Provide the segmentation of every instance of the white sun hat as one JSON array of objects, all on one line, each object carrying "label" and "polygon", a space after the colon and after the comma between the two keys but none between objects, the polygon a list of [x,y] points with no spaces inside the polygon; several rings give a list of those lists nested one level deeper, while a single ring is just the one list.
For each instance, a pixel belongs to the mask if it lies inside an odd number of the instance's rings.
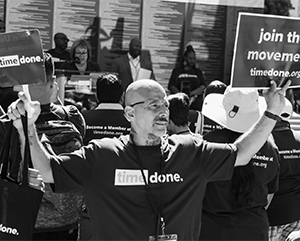
[{"label": "white sun hat", "polygon": [[[249,129],[263,114],[266,109],[266,103],[264,97],[259,96],[258,91],[254,89],[242,89],[232,88],[228,86],[223,94],[212,93],[206,96],[204,100],[202,111],[203,115],[214,121],[220,125],[228,129],[236,132],[243,133]],[[290,117],[292,112],[292,108],[290,103],[286,98],[286,106],[282,113],[286,113],[284,119]]]}]

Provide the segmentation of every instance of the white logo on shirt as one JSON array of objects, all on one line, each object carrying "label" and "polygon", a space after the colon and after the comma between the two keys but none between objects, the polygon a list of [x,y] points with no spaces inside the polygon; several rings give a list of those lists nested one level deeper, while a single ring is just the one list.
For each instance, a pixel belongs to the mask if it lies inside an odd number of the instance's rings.
[{"label": "white logo on shirt", "polygon": [[19,233],[17,229],[16,228],[8,227],[4,226],[6,225],[0,224],[0,232],[1,232],[14,235],[19,235]]},{"label": "white logo on shirt", "polygon": [[[145,185],[144,179],[141,171],[139,170],[118,169],[116,169],[115,172],[115,178],[114,185],[117,186],[128,186],[141,185]],[[149,182],[154,184],[157,183],[164,183],[183,182],[183,178],[181,177],[179,173],[158,174],[158,172],[156,172],[148,177],[148,170],[143,170],[146,180],[147,184]]]},{"label": "white logo on shirt", "polygon": [[259,155],[255,154],[252,158],[258,160],[264,161],[268,161],[273,162],[274,157],[273,159],[273,157],[268,157],[264,155]]},{"label": "white logo on shirt", "polygon": [[[254,159],[253,161],[253,165],[259,167],[265,168],[266,169],[268,165],[268,162],[272,162],[274,161],[274,157],[270,157],[263,155],[258,155],[256,154],[251,158]],[[257,161],[254,161],[255,159]]]}]

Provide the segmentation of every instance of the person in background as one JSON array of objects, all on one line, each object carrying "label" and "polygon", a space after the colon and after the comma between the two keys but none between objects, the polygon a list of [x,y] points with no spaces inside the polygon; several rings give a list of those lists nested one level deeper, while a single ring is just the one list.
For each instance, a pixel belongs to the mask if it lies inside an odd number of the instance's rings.
[{"label": "person in background", "polygon": [[[246,240],[267,241],[269,225],[266,209],[270,202],[273,194],[277,191],[278,187],[279,169],[279,154],[276,146],[272,140],[268,139],[261,148],[249,158],[249,163],[244,166],[235,167],[231,180],[216,181],[208,183],[203,201],[202,218],[202,226],[199,240]],[[263,97],[260,97],[257,90],[249,90],[232,88],[229,85],[223,94],[210,94],[205,98],[202,113],[217,123],[223,126],[223,129],[211,131],[203,136],[204,140],[212,142],[225,143],[234,143],[241,135],[249,130],[259,119],[263,114],[267,114],[265,101]]]},{"label": "person in background", "polygon": [[[55,47],[52,49],[47,50],[49,51],[45,51],[50,54],[54,58],[56,58],[60,60],[67,61],[71,60],[70,53],[67,49],[69,40],[65,34],[60,32],[59,32],[54,35],[54,39]],[[54,67],[57,68],[57,66]]]},{"label": "person in background", "polygon": [[[300,227],[300,182],[300,131],[292,129],[288,121],[293,112],[292,104],[288,99],[287,101],[285,115],[281,115],[281,119],[278,120],[272,132],[275,143],[279,149],[280,157],[280,165],[279,188],[277,192],[275,193],[271,203],[267,211],[270,224],[269,231],[269,241],[276,241],[295,240],[296,234],[299,233]],[[300,238],[299,234],[297,238]]]},{"label": "person in background", "polygon": [[227,85],[223,82],[219,80],[215,80],[211,82],[206,86],[206,88],[204,90],[204,98],[208,95],[212,93],[216,93],[223,94],[225,91],[227,87]]},{"label": "person in background", "polygon": [[[37,127],[49,120],[54,120],[63,119],[72,122],[83,137],[85,133],[85,123],[83,117],[77,109],[73,106],[64,106],[58,105],[51,102],[53,100],[57,100],[57,97],[53,98],[53,93],[55,86],[54,66],[52,58],[50,54],[44,52],[43,57],[45,66],[46,78],[46,84],[32,84],[28,85],[30,95],[32,100],[40,102],[41,108],[41,114],[37,120]],[[52,223],[51,217],[48,216],[49,212],[55,216],[55,212],[63,212],[58,205],[57,207],[58,200],[63,201],[59,195],[54,193],[50,187],[49,183],[45,182],[46,186],[45,192],[42,200],[34,230],[33,240],[77,240],[78,232],[78,216],[77,220],[64,226],[48,227],[49,223]],[[0,148],[2,147],[4,138],[6,131],[5,126],[5,122],[10,121],[7,115],[1,117],[0,122]],[[16,129],[14,128],[12,141],[12,145],[18,148],[13,148],[13,150],[20,150],[19,145],[19,138]],[[20,152],[12,152],[12,161],[18,166],[20,162],[21,154]],[[13,86],[14,90],[16,91],[20,90],[21,86]],[[14,179],[17,180],[17,174],[15,174]],[[65,194],[71,198],[72,194]],[[72,220],[73,216],[69,218]]]},{"label": "person in background", "polygon": [[[84,117],[86,122],[86,134],[84,140],[84,144],[87,145],[91,140],[96,139],[100,139],[106,137],[120,137],[118,136],[129,134],[130,130],[130,124],[124,116],[124,110],[121,104],[119,103],[123,94],[123,90],[121,82],[117,76],[113,74],[106,74],[99,77],[96,83],[96,94],[99,105],[94,109],[84,113]],[[87,212],[87,209],[85,209],[82,214],[80,220],[80,225],[79,240],[92,240],[92,232],[91,221]]]},{"label": "person in background", "polygon": [[204,77],[202,71],[195,66],[196,60],[196,54],[192,46],[188,45],[183,55],[183,60],[180,65],[173,69],[171,76],[168,83],[168,89],[171,94],[182,92],[186,93],[190,97],[190,101],[191,105],[190,108],[201,111],[203,99],[203,93],[206,85]]},{"label": "person in background", "polygon": [[[212,93],[216,93],[223,94],[225,91],[227,87],[228,86],[224,83],[218,80],[214,80],[207,85],[204,91],[204,98],[210,94]],[[204,121],[203,130],[203,135],[209,132],[210,131],[217,129],[222,129],[223,127],[212,120],[205,116],[203,116]]]},{"label": "person in background", "polygon": [[189,134],[193,133],[200,134],[202,133],[202,125],[201,118],[202,116],[200,112],[200,121],[191,121],[191,112],[196,111],[194,110],[190,110],[189,97],[184,93],[175,93],[177,94],[172,94],[168,96],[169,106],[169,113],[170,111],[169,118],[168,133],[169,135],[174,134]]},{"label": "person in background", "polygon": [[21,119],[29,105],[32,109],[32,117],[28,121],[30,148],[34,168],[38,169],[45,182],[54,183],[55,192],[65,191],[83,193],[92,222],[93,234],[93,240],[153,240],[164,239],[197,240],[199,236],[201,223],[202,203],[207,183],[214,181],[230,179],[235,166],[247,165],[251,158],[265,143],[276,123],[275,117],[279,115],[284,105],[284,94],[292,81],[288,81],[282,88],[277,88],[276,83],[271,80],[271,87],[264,93],[267,104],[267,110],[254,127],[245,133],[232,144],[228,143],[224,144],[207,142],[200,138],[190,135],[166,135],[169,118],[169,105],[165,89],[158,82],[148,79],[132,82],[126,90],[124,115],[131,125],[131,134],[117,138],[104,138],[90,141],[88,145],[75,152],[58,155],[51,155],[43,149],[42,143],[38,139],[34,124],[40,113],[40,106],[38,102],[29,101],[23,93],[19,93],[19,99],[10,105],[7,113],[18,131],[23,149],[25,142]]},{"label": "person in background", "polygon": [[130,130],[130,124],[124,116],[124,110],[120,102],[123,94],[123,90],[120,79],[116,75],[112,74],[106,74],[99,77],[96,83],[96,95],[99,105],[94,109],[84,113],[84,117],[86,122],[87,129],[86,134],[84,140],[84,144],[87,145],[90,140],[95,139],[100,139],[104,137],[118,137],[121,135],[129,134]]},{"label": "person in background", "polygon": [[73,75],[88,75],[93,72],[100,72],[101,70],[99,64],[92,61],[91,60],[92,53],[91,52],[91,47],[90,43],[86,40],[82,38],[74,41],[70,51],[71,59],[71,61],[62,64],[61,68],[63,71],[62,75],[63,74],[69,78]]},{"label": "person in background", "polygon": [[137,80],[141,69],[145,69],[145,70],[150,72],[149,78],[155,80],[154,71],[153,73],[152,65],[151,61],[141,55],[141,41],[137,38],[132,38],[129,45],[129,50],[127,54],[123,56],[121,56],[115,59],[114,60],[112,64],[110,72],[113,72],[118,74],[118,76],[122,82],[122,86],[124,91],[125,91],[128,85],[133,82]]}]

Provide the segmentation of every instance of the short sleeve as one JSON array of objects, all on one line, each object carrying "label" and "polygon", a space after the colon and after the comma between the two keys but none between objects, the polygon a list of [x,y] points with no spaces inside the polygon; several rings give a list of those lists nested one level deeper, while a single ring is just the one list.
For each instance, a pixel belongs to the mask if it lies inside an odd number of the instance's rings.
[{"label": "short sleeve", "polygon": [[204,140],[198,152],[198,159],[200,166],[200,170],[207,180],[208,182],[215,181],[227,180],[231,179],[233,172],[237,154],[237,149],[234,144],[230,144],[216,143],[208,142]]},{"label": "short sleeve", "polygon": [[95,170],[95,159],[92,155],[92,151],[90,147],[86,148],[84,147],[79,150],[66,154],[55,156],[51,156],[50,160],[54,181],[54,188],[55,192],[79,192],[83,193],[88,187],[90,185],[94,170]]}]

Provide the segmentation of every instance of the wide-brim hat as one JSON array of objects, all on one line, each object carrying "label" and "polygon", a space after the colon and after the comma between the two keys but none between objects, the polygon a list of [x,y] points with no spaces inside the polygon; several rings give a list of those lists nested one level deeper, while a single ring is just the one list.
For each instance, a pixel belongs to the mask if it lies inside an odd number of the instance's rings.
[{"label": "wide-brim hat", "polygon": [[[254,89],[242,89],[232,88],[228,86],[223,94],[212,93],[206,96],[203,104],[202,111],[203,115],[214,121],[220,125],[228,129],[236,132],[243,133],[249,129],[254,123],[256,123],[263,114],[267,106],[264,97],[259,96],[258,91]],[[288,115],[284,115],[288,118],[292,112],[292,107],[290,113],[290,103],[286,98],[286,108],[282,111]]]}]

